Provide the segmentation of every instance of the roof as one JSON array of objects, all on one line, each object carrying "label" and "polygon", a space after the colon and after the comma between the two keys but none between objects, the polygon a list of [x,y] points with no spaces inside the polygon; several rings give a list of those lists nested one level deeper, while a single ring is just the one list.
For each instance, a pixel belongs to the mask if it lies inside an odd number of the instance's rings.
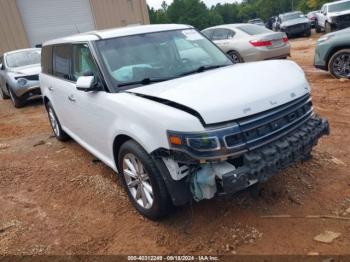
[{"label": "roof", "polygon": [[4,55],[8,55],[12,54],[26,51],[41,50],[40,48],[28,48],[26,49],[22,49],[14,50],[9,52],[5,52]]},{"label": "roof", "polygon": [[94,41],[101,39],[106,39],[125,36],[141,34],[157,32],[193,28],[193,27],[188,25],[168,24],[162,24],[160,25],[151,25],[131,26],[104,30],[94,31],[78,34],[62,38],[51,40],[44,43],[43,42],[43,46],[52,45],[56,44],[77,42]]}]

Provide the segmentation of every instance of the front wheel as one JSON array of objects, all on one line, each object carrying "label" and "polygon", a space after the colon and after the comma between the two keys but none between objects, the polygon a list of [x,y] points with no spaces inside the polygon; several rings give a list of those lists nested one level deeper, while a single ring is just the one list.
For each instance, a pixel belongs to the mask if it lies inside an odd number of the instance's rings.
[{"label": "front wheel", "polygon": [[322,30],[318,23],[318,22],[316,19],[315,29],[317,33],[321,33]]},{"label": "front wheel", "polygon": [[329,70],[334,77],[339,78],[345,78],[350,79],[350,49],[344,49],[335,53],[331,58],[329,64]]},{"label": "front wheel", "polygon": [[330,23],[326,22],[325,27],[325,33],[327,34],[331,32],[332,32],[332,27]]},{"label": "front wheel", "polygon": [[132,203],[139,213],[148,218],[155,220],[168,214],[172,206],[163,178],[153,160],[148,154],[140,145],[130,139],[122,145],[118,158],[118,165],[123,184],[127,190],[128,196]]},{"label": "front wheel", "polygon": [[10,95],[11,100],[15,108],[19,108],[23,107],[24,104],[22,100],[15,95],[13,91],[9,88],[8,87],[8,91]]},{"label": "front wheel", "polygon": [[6,94],[5,94],[1,86],[0,87],[0,96],[3,100],[11,98]]},{"label": "front wheel", "polygon": [[46,108],[47,110],[50,123],[51,126],[55,136],[58,140],[62,141],[66,141],[70,138],[69,137],[62,128],[60,123],[55,112],[51,103],[52,102],[48,102],[46,105]]}]

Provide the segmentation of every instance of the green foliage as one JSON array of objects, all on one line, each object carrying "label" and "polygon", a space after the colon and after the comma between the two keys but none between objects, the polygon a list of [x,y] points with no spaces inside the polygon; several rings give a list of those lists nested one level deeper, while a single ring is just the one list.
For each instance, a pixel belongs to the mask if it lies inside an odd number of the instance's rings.
[{"label": "green foliage", "polygon": [[330,1],[328,0],[244,0],[240,3],[224,4],[218,4],[210,8],[207,7],[202,0],[175,0],[168,6],[164,0],[161,9],[157,10],[153,8],[149,9],[150,19],[152,24],[169,23],[175,23],[188,24],[194,26],[199,29],[203,29],[207,27],[222,24],[245,22],[254,18],[260,18],[266,21],[269,17],[277,15],[281,13],[295,10],[299,10],[305,13],[314,10],[318,10],[325,3]]}]

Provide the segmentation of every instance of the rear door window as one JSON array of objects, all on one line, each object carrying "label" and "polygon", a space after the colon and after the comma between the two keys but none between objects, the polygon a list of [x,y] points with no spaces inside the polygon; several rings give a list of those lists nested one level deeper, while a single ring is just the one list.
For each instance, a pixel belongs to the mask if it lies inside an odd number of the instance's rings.
[{"label": "rear door window", "polygon": [[212,40],[223,40],[228,39],[229,31],[231,30],[223,29],[215,29],[212,36]]},{"label": "rear door window", "polygon": [[72,72],[72,45],[58,45],[53,47],[53,75],[60,78],[67,80],[73,80],[71,72]]}]

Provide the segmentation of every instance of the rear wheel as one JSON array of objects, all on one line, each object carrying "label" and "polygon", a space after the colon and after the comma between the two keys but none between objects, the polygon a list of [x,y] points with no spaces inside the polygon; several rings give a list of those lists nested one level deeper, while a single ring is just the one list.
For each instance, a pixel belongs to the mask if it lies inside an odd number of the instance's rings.
[{"label": "rear wheel", "polygon": [[127,191],[129,198],[134,206],[140,214],[153,220],[157,219],[168,214],[172,206],[163,178],[153,160],[143,148],[134,141],[130,140],[123,144],[120,150],[118,158],[118,165],[122,181]]},{"label": "rear wheel", "polygon": [[231,59],[234,64],[241,63],[243,63],[243,60],[239,53],[235,51],[229,51],[228,54],[229,55]]},{"label": "rear wheel", "polygon": [[335,53],[331,58],[328,67],[329,65],[329,70],[334,77],[339,78],[345,78],[350,79],[350,49],[344,49]]},{"label": "rear wheel", "polygon": [[47,110],[50,123],[51,126],[55,136],[58,140],[62,141],[66,141],[70,138],[69,137],[63,130],[55,112],[51,103],[49,101],[46,105],[46,108]]},{"label": "rear wheel", "polygon": [[12,88],[8,88],[8,91],[10,95],[11,100],[15,108],[19,108],[23,107],[24,103],[21,99],[17,97],[11,89]]}]

